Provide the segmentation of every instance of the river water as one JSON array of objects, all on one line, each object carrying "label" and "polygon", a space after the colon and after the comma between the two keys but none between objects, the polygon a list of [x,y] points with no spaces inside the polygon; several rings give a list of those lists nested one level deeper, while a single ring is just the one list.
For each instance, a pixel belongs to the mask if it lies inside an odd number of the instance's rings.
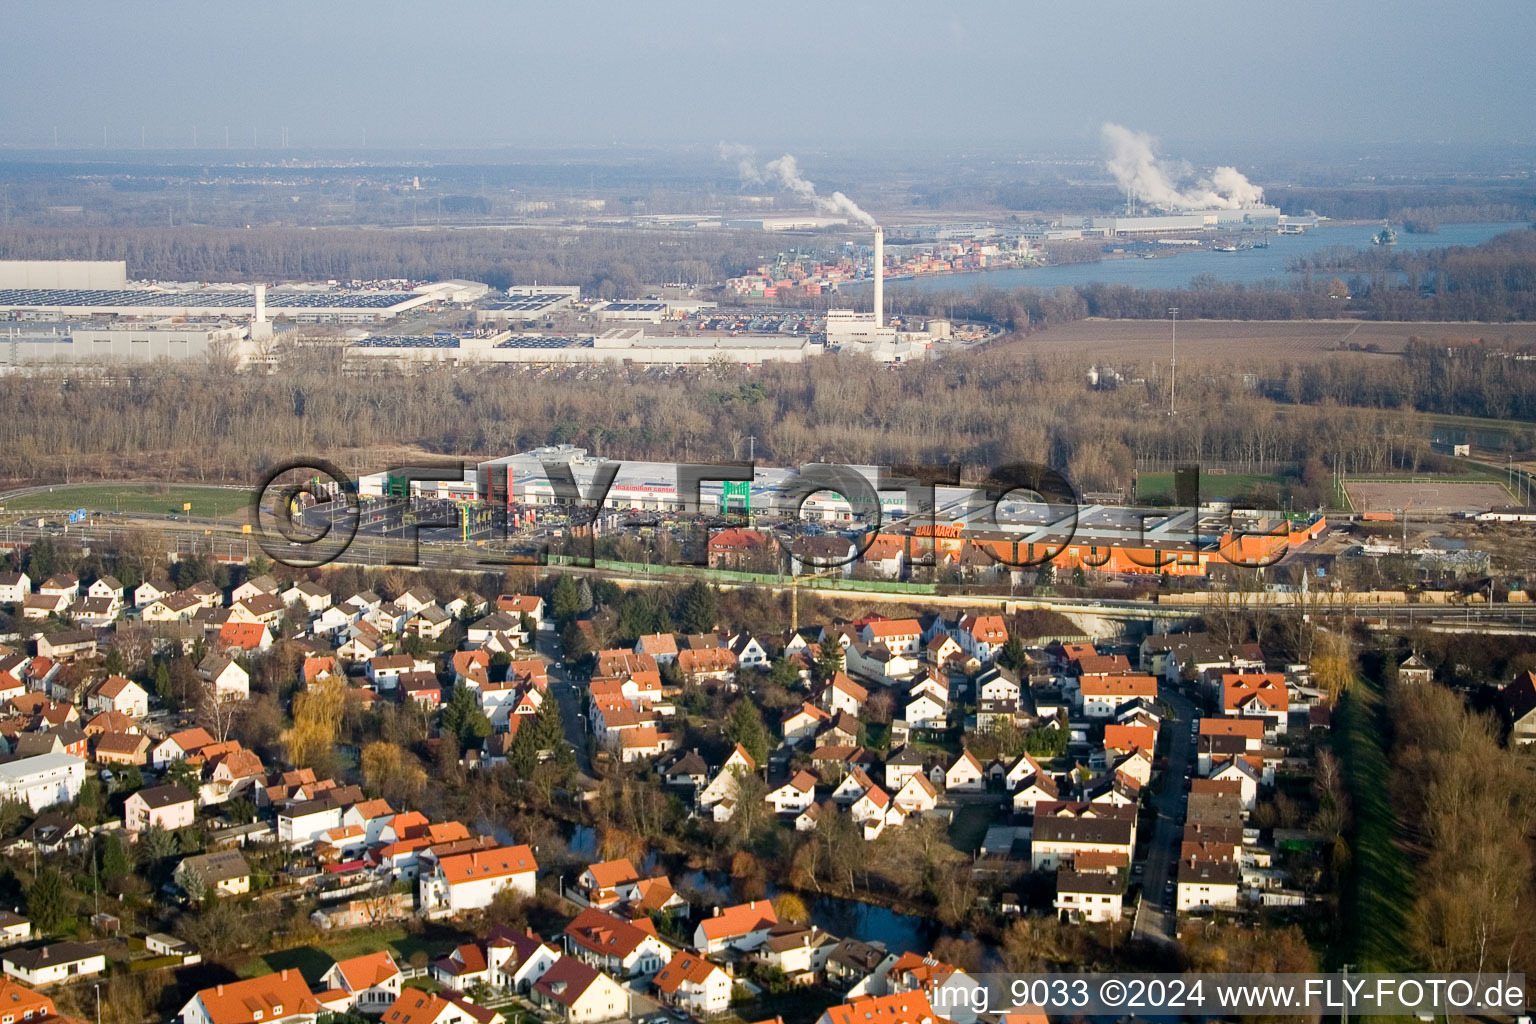
[{"label": "river water", "polygon": [[[1293,275],[1285,269],[1295,257],[1337,247],[1368,248],[1381,225],[1333,225],[1326,223],[1301,235],[1268,236],[1269,247],[1244,249],[1236,252],[1216,252],[1208,249],[1180,252],[1174,246],[1160,246],[1158,259],[1146,259],[1138,255],[1110,258],[1097,262],[932,276],[887,282],[888,289],[973,292],[980,289],[1029,287],[1045,289],[1098,282],[1161,289],[1186,287],[1194,277],[1207,274],[1226,282],[1255,284],[1272,279],[1287,285]],[[1397,250],[1410,251],[1460,245],[1476,245],[1506,231],[1529,227],[1524,223],[1443,224],[1435,234],[1410,234],[1399,229]],[[866,281],[844,288],[867,287]]]}]

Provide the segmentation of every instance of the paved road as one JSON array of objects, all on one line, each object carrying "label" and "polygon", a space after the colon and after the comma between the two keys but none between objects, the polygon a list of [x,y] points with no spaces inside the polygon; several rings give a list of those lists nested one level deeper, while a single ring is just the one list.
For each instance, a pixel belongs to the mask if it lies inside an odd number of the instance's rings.
[{"label": "paved road", "polygon": [[573,681],[565,666],[559,638],[553,630],[540,629],[535,632],[535,649],[549,664],[550,690],[560,705],[562,720],[567,741],[575,751],[579,768],[585,777],[584,782],[592,781],[592,767],[586,732],[585,705],[580,691]]},{"label": "paved road", "polygon": [[1171,910],[1172,900],[1165,893],[1167,881],[1175,879],[1182,832],[1178,820],[1186,801],[1184,785],[1186,775],[1194,776],[1196,745],[1189,729],[1196,710],[1192,702],[1176,689],[1160,681],[1159,696],[1172,709],[1177,720],[1164,722],[1163,728],[1172,731],[1167,770],[1152,801],[1157,817],[1145,864],[1143,896],[1136,918],[1134,932],[1141,937],[1171,941],[1176,938],[1176,914]]}]

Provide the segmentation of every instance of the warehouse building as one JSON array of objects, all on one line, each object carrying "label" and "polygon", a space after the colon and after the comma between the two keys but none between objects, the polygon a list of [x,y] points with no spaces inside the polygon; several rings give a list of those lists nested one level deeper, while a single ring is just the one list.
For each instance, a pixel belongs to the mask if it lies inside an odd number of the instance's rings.
[{"label": "warehouse building", "polygon": [[402,367],[424,362],[473,363],[517,363],[547,365],[616,363],[642,365],[705,365],[719,358],[747,366],[770,362],[801,362],[824,351],[824,346],[812,337],[763,335],[735,337],[709,337],[690,335],[648,335],[639,327],[612,328],[594,336],[494,333],[469,337],[447,336],[372,336],[353,343],[347,350],[348,358],[390,361]]},{"label": "warehouse building", "polygon": [[[67,288],[0,288],[0,320],[52,322],[68,318],[130,317],[199,319],[238,316],[257,309],[256,290],[186,290]],[[265,308],[274,317],[300,323],[363,324],[391,319],[406,311],[442,301],[432,294],[273,289],[266,295]]]},{"label": "warehouse building", "polygon": [[219,323],[198,324],[161,321],[152,323],[96,322],[80,324],[58,323],[0,324],[0,366],[9,368],[55,364],[85,364],[206,358],[217,353],[227,354],[244,366],[254,351],[246,325]]}]

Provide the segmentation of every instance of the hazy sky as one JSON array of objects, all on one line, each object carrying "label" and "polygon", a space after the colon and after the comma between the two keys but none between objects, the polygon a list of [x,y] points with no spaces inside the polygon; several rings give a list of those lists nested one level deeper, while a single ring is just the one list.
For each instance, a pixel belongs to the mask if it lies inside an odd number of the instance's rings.
[{"label": "hazy sky", "polygon": [[1236,0],[866,3],[511,2],[507,0],[231,2],[49,0],[6,6],[7,48],[0,65],[0,146],[64,144],[100,146],[104,125],[112,146],[137,145],[142,125],[151,146],[202,144],[249,144],[254,126],[271,146],[284,126],[294,146],[381,144],[564,145],[737,141],[762,147],[805,145],[853,148],[880,140],[909,145],[1096,146],[1099,125],[1110,120],[1183,142],[1528,142],[1536,136],[1535,7],[1531,0],[1253,3]]}]

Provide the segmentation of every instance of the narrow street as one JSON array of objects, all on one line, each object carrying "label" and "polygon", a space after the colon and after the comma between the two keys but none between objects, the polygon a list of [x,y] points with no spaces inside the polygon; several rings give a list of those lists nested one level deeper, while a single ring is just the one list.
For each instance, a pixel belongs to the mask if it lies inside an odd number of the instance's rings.
[{"label": "narrow street", "polygon": [[1173,909],[1173,901],[1166,891],[1168,883],[1176,879],[1179,850],[1182,842],[1182,828],[1178,820],[1185,804],[1184,778],[1195,774],[1196,744],[1190,728],[1196,710],[1192,702],[1176,689],[1160,681],[1158,697],[1173,710],[1176,720],[1163,722],[1163,729],[1172,731],[1167,770],[1152,800],[1157,816],[1145,863],[1142,899],[1135,919],[1134,932],[1137,936],[1174,942],[1176,935],[1177,916]]},{"label": "narrow street", "polygon": [[578,766],[583,776],[583,784],[593,781],[591,760],[586,731],[585,705],[579,690],[566,669],[559,637],[553,630],[542,629],[535,631],[534,649],[548,664],[550,690],[559,703],[566,740],[575,751]]}]

